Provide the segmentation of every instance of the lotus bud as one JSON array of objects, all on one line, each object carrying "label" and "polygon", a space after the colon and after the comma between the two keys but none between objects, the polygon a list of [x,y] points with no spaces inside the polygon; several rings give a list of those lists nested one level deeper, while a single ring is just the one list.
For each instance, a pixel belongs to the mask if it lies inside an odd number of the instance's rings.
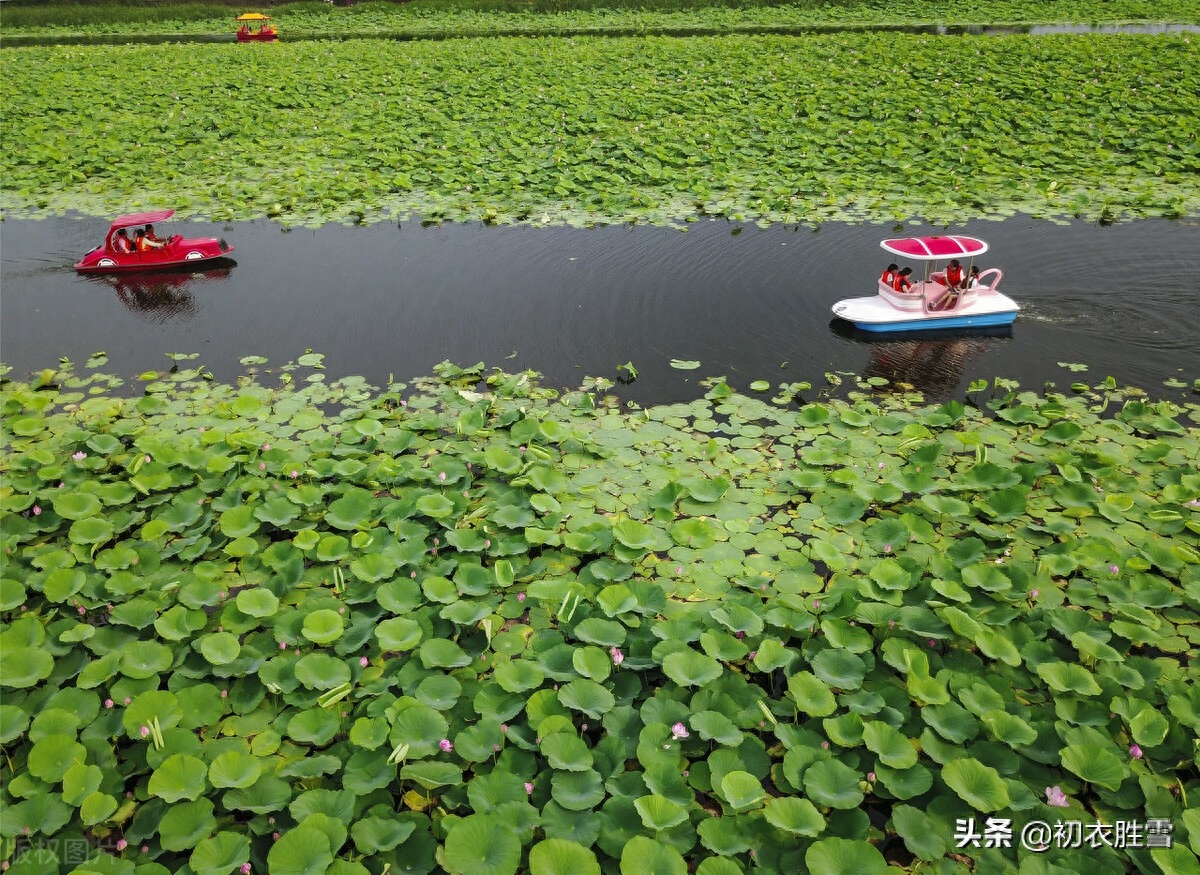
[{"label": "lotus bud", "polygon": [[124,703],[127,707],[131,702],[131,698],[127,696],[124,699]]},{"label": "lotus bud", "polygon": [[150,736],[150,730],[148,726],[142,725],[139,730],[140,734],[143,738]]},{"label": "lotus bud", "polygon": [[524,592],[519,592],[517,598],[519,602],[523,602],[525,601],[526,595]]},{"label": "lotus bud", "polygon": [[446,474],[443,470],[443,472],[439,472],[438,478],[440,482],[445,482],[446,478]]},{"label": "lotus bud", "polygon": [[1045,790],[1047,804],[1054,807],[1070,807],[1070,800],[1057,785],[1053,787],[1046,787]]},{"label": "lotus bud", "polygon": [[106,709],[110,709],[114,707],[114,701],[110,698],[106,699],[104,704]]},{"label": "lotus bud", "polygon": [[1135,743],[1130,746],[1129,751],[1130,754],[1133,759],[1140,759],[1144,756],[1142,749]]},{"label": "lotus bud", "polygon": [[250,863],[246,861],[240,868],[240,872],[244,875],[250,875],[252,868]]},{"label": "lotus bud", "polygon": [[439,747],[442,751],[448,753],[453,751],[453,745],[449,739],[443,738],[439,743]]},{"label": "lotus bud", "polygon": [[831,747],[828,741],[822,741],[821,743],[821,747],[823,750],[827,750]]},{"label": "lotus bud", "polygon": [[124,851],[128,844],[126,840],[123,838],[116,843],[116,848],[118,852]]},{"label": "lotus bud", "polygon": [[675,740],[681,740],[690,736],[689,732],[682,722],[678,722],[671,727],[672,739]]},{"label": "lotus bud", "polygon": [[359,661],[360,667],[367,667],[369,664],[369,660],[367,656],[362,656]]},{"label": "lotus bud", "polygon": [[34,516],[40,516],[42,512],[41,507],[37,505],[33,505],[32,511]]},{"label": "lotus bud", "polygon": [[270,443],[264,443],[262,446],[263,451],[270,451],[271,447]]},{"label": "lotus bud", "polygon": [[228,689],[224,689],[220,691],[220,696],[223,700],[224,699],[228,697]]},{"label": "lotus bud", "polygon": [[525,782],[524,784],[524,788],[527,795],[531,795],[533,791],[534,787],[533,783]]}]

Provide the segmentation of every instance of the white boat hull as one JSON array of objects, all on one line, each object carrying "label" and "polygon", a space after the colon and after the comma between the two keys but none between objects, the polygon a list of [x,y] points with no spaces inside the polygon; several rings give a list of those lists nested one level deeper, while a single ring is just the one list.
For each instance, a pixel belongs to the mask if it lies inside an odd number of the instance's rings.
[{"label": "white boat hull", "polygon": [[982,327],[1012,324],[1020,308],[1012,299],[987,287],[980,287],[961,294],[957,299],[947,297],[945,287],[935,283],[917,283],[911,292],[897,293],[880,285],[879,293],[874,296],[846,299],[838,302],[831,307],[834,315],[852,323],[862,330],[879,332]]}]

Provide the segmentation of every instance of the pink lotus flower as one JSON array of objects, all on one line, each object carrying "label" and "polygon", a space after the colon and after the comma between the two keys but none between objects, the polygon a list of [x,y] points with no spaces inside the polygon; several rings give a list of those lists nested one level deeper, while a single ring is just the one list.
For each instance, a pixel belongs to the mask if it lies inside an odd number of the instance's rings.
[{"label": "pink lotus flower", "polygon": [[440,482],[445,482],[446,478],[446,474],[443,470],[443,472],[439,472],[438,478]]},{"label": "pink lotus flower", "polygon": [[360,667],[367,667],[369,664],[369,660],[367,656],[362,656],[359,661]]},{"label": "pink lotus flower", "polygon": [[610,654],[613,664],[618,666],[623,662],[625,657],[620,649],[613,645],[610,649]]},{"label": "pink lotus flower", "polygon": [[875,772],[871,771],[872,772],[868,772],[866,778],[868,782],[873,783],[877,780],[877,776]]},{"label": "pink lotus flower", "polygon": [[1029,598],[1032,600],[1036,600],[1040,595],[1040,591],[1037,589],[1033,589],[1029,591]]},{"label": "pink lotus flower", "polygon": [[259,467],[260,470],[265,470],[266,466],[265,462],[260,462]]},{"label": "pink lotus flower", "polygon": [[228,689],[224,689],[220,691],[220,696],[223,700],[224,699],[228,697]]},{"label": "pink lotus flower", "polygon": [[128,845],[127,841],[123,838],[116,843],[116,849],[120,852],[124,850]]},{"label": "pink lotus flower", "polygon": [[824,750],[828,750],[830,746],[829,742],[827,741],[822,741],[821,744],[821,748]]},{"label": "pink lotus flower", "polygon": [[262,446],[262,450],[265,451],[270,451],[271,447],[270,443],[264,443]]},{"label": "pink lotus flower", "polygon": [[114,707],[114,701],[110,698],[106,699],[104,704],[106,709],[110,709]]},{"label": "pink lotus flower", "polygon": [[524,788],[527,795],[531,795],[533,791],[534,787],[533,783],[525,782],[524,784]]},{"label": "pink lotus flower", "polygon": [[672,740],[679,740],[687,738],[691,735],[682,722],[678,722],[671,727]]},{"label": "pink lotus flower", "polygon": [[124,705],[128,706],[131,702],[131,698],[127,696],[127,697],[124,698]]},{"label": "pink lotus flower", "polygon": [[250,863],[246,861],[240,868],[240,872],[244,875],[250,875],[252,868]]},{"label": "pink lotus flower", "polygon": [[892,547],[891,543],[887,543],[884,547],[884,552],[887,553],[891,553],[892,551]]},{"label": "pink lotus flower", "polygon": [[1119,566],[1115,564],[1113,564],[1108,567],[1111,574],[1119,574]]},{"label": "pink lotus flower", "polygon": [[1130,746],[1129,751],[1130,754],[1133,759],[1140,759],[1144,756],[1142,749],[1135,743]]},{"label": "pink lotus flower", "polygon": [[297,470],[294,469],[290,471],[290,476],[293,480],[294,479],[298,478],[299,474]]},{"label": "pink lotus flower", "polygon": [[77,462],[81,461],[87,457],[87,453],[82,451],[78,451],[72,455],[72,459]]},{"label": "pink lotus flower", "polygon": [[273,841],[277,841],[281,838],[281,834],[280,833],[276,831],[277,832],[273,832],[272,837]]},{"label": "pink lotus flower", "polygon": [[447,753],[452,752],[453,748],[453,744],[449,740],[444,738],[439,743],[439,747],[442,751]]},{"label": "pink lotus flower", "polygon": [[139,730],[140,734],[143,738],[150,736],[150,730],[146,725],[142,725]]},{"label": "pink lotus flower", "polygon": [[813,603],[813,608],[819,611],[821,604],[822,603],[818,600],[814,600]]},{"label": "pink lotus flower", "polygon": [[279,649],[282,650],[286,650],[287,646],[286,642],[281,641],[279,645]]},{"label": "pink lotus flower", "polygon": [[33,505],[32,511],[34,516],[40,516],[42,512],[41,507],[37,505]]},{"label": "pink lotus flower", "polygon": [[1047,804],[1054,807],[1070,807],[1070,801],[1064,792],[1057,785],[1053,787],[1046,787],[1045,790]]},{"label": "pink lotus flower", "polygon": [[491,540],[489,539],[485,539],[484,545],[485,549],[490,548],[491,544]]},{"label": "pink lotus flower", "polygon": [[526,595],[524,592],[519,592],[517,598],[519,602],[523,602],[525,601]]}]

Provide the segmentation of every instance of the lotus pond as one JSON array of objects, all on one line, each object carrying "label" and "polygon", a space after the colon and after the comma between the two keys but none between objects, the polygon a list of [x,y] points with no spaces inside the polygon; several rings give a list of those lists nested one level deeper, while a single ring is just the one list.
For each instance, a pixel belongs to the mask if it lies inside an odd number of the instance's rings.
[{"label": "lotus pond", "polygon": [[[326,379],[320,354],[310,354],[276,370],[251,357],[241,380],[223,384],[186,359],[127,398],[100,358],[0,388],[5,425],[0,650],[3,851],[12,872],[233,873],[673,873],[797,872],[884,875],[889,863],[924,872],[1195,872],[1200,844],[1200,688],[1195,653],[1200,641],[1200,404],[1150,400],[1108,384],[1043,395],[1000,384],[969,406],[853,391],[845,400],[784,406],[745,396],[716,379],[696,401],[624,412],[605,399],[602,383],[563,393],[540,388],[535,375],[441,365],[435,378],[374,388],[361,378]],[[1170,823],[1172,845],[1050,851],[955,846],[960,819]]]},{"label": "lotus pond", "polygon": [[838,35],[456,40],[444,42],[299,43],[252,47],[228,45],[6,48],[9,73],[0,85],[6,116],[1,203],[7,216],[47,215],[76,209],[103,216],[163,205],[213,219],[272,217],[290,226],[403,218],[536,224],[679,223],[705,214],[766,223],[925,219],[940,222],[1028,214],[1062,218],[1179,217],[1200,214],[1200,142],[1194,105],[1200,86],[1200,51],[1192,34],[968,37],[884,33]]}]

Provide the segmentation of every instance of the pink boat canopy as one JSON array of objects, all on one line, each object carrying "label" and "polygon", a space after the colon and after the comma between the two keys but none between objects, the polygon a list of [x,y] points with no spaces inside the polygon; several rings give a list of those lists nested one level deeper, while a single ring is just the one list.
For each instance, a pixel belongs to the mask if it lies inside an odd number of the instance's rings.
[{"label": "pink boat canopy", "polygon": [[925,261],[938,260],[960,257],[974,257],[986,252],[989,246],[983,241],[972,237],[956,235],[889,239],[881,242],[881,247],[891,253],[912,259]]},{"label": "pink boat canopy", "polygon": [[163,222],[171,218],[176,212],[172,209],[124,215],[116,218],[111,223],[110,230]]}]

